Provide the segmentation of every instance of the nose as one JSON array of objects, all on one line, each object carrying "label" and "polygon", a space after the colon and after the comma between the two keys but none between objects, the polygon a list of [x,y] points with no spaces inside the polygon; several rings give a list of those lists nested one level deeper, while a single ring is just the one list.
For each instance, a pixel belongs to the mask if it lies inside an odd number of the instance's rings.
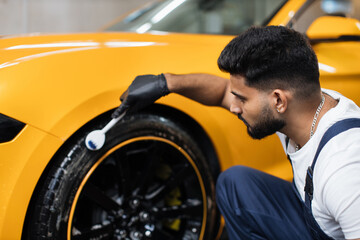
[{"label": "nose", "polygon": [[232,101],[231,105],[230,106],[230,111],[235,114],[238,115],[238,114],[242,114],[242,110],[240,106],[238,106],[240,105],[235,102],[237,101]]}]

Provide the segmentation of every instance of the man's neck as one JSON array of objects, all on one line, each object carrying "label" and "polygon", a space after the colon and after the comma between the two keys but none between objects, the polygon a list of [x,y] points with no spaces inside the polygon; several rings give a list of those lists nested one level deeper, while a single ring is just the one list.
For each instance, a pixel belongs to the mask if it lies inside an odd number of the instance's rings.
[{"label": "man's neck", "polygon": [[320,120],[329,110],[337,105],[337,101],[327,94],[323,93],[325,99],[324,103],[319,112],[318,116],[315,116],[316,111],[318,110],[322,100],[321,96],[307,103],[303,103],[299,104],[291,110],[289,108],[289,113],[287,117],[287,124],[284,128],[282,132],[295,142],[298,146],[300,148],[308,142],[310,138],[310,133],[312,128],[312,124],[315,122],[314,129],[313,133],[315,133]]}]

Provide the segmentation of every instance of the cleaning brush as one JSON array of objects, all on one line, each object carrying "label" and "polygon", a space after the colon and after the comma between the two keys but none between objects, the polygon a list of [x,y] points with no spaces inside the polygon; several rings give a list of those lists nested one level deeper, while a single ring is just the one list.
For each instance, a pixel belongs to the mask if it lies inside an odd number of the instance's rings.
[{"label": "cleaning brush", "polygon": [[85,144],[88,149],[94,151],[101,149],[105,142],[106,137],[105,136],[106,132],[107,132],[119,121],[125,116],[126,112],[125,110],[121,115],[117,117],[112,119],[103,129],[99,130],[95,130],[89,133],[86,138],[85,140]]}]

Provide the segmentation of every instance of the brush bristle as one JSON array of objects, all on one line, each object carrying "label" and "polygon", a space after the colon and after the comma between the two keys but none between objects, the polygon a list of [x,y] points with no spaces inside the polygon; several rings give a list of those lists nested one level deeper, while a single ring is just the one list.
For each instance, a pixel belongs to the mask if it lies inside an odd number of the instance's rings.
[{"label": "brush bristle", "polygon": [[88,144],[87,144],[90,148],[94,150],[97,149],[97,145],[92,141],[88,141]]}]

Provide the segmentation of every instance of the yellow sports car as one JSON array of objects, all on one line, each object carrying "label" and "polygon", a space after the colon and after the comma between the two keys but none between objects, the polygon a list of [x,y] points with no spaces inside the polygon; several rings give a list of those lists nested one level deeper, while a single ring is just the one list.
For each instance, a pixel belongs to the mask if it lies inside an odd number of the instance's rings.
[{"label": "yellow sports car", "polygon": [[292,175],[291,168],[277,138],[272,136],[258,142],[248,137],[244,124],[224,109],[204,106],[176,94],[170,94],[139,113],[127,115],[106,133],[106,141],[103,147],[95,152],[86,148],[84,140],[91,131],[102,128],[109,122],[111,113],[120,104],[119,97],[137,75],[166,72],[181,73],[203,72],[228,77],[218,70],[216,63],[221,50],[233,37],[252,25],[286,25],[307,34],[318,56],[322,87],[335,89],[360,104],[360,2],[356,0],[324,0],[320,1],[288,0],[165,0],[148,4],[105,28],[104,32],[84,34],[52,35],[1,36],[0,44],[0,239],[130,239],[219,239],[223,224],[215,204],[214,187],[218,174],[225,169],[236,164],[248,165],[291,181]]}]

